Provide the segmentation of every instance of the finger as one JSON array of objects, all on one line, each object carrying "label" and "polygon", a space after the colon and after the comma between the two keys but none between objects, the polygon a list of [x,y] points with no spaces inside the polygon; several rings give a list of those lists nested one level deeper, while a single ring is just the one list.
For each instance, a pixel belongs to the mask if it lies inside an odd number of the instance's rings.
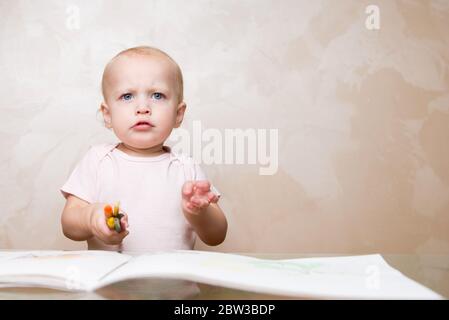
[{"label": "finger", "polygon": [[123,217],[120,222],[120,226],[123,233],[124,230],[127,230],[128,226],[127,222],[123,220]]},{"label": "finger", "polygon": [[117,243],[117,239],[115,238],[116,234],[116,232],[108,229],[106,232],[99,235],[99,239],[101,240],[106,244],[115,244]]},{"label": "finger", "polygon": [[204,192],[208,192],[210,189],[210,182],[206,180],[200,180],[195,182],[196,189],[201,191]]},{"label": "finger", "polygon": [[128,216],[129,215],[125,214],[124,215],[121,219],[121,223],[122,229],[127,229],[129,227]]},{"label": "finger", "polygon": [[114,233],[116,234],[110,237],[106,238],[106,241],[103,241],[107,244],[113,245],[117,245],[121,243],[125,237],[129,234],[129,231],[123,231],[120,233]]},{"label": "finger", "polygon": [[121,232],[117,234],[119,237],[119,239],[123,240],[125,237],[129,235],[129,231],[127,230],[122,230]]},{"label": "finger", "polygon": [[192,182],[190,181],[188,181],[184,183],[182,190],[182,194],[184,198],[186,198],[190,197],[193,193],[193,188],[194,186]]},{"label": "finger", "polygon": [[198,207],[192,203],[190,202],[189,201],[186,205],[187,209],[190,211],[194,211],[198,209]]},{"label": "finger", "polygon": [[115,232],[115,233],[110,239],[116,243],[121,243],[124,238],[129,234],[129,231],[127,230],[123,230],[119,233]]},{"label": "finger", "polygon": [[195,202],[190,202],[193,207],[193,210],[197,210],[200,209],[201,203],[199,199],[198,200],[197,198]]},{"label": "finger", "polygon": [[187,210],[189,213],[194,215],[198,214],[198,213],[200,209],[200,208],[191,203],[187,203],[189,204],[186,204]]},{"label": "finger", "polygon": [[217,203],[218,201],[218,196],[212,192],[209,192],[207,196],[210,203]]},{"label": "finger", "polygon": [[210,204],[208,199],[207,198],[205,199],[201,199],[201,203],[200,207],[203,208],[207,208]]},{"label": "finger", "polygon": [[202,209],[208,206],[209,204],[209,202],[207,198],[203,197],[194,196],[191,201],[195,206],[196,208],[201,209]]},{"label": "finger", "polygon": [[197,207],[201,206],[201,198],[197,196],[193,196],[190,200],[190,201],[193,205]]}]

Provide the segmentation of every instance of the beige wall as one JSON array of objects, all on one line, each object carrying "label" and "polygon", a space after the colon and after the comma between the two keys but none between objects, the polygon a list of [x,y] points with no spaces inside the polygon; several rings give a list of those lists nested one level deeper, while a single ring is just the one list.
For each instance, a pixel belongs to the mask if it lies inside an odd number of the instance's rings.
[{"label": "beige wall", "polygon": [[[89,144],[114,140],[112,134],[102,127],[95,114],[100,101],[99,83],[103,66],[112,55],[127,47],[144,44],[160,47],[176,58],[184,72],[188,114],[182,127],[191,131],[193,121],[200,120],[204,128],[279,129],[279,167],[276,175],[264,176],[258,174],[258,165],[204,165],[211,179],[223,194],[221,205],[229,217],[228,239],[215,250],[246,252],[381,253],[449,253],[449,1],[433,1],[342,1],[110,1],[0,1],[0,160],[0,248],[84,248],[83,244],[64,239],[58,222],[64,202],[58,189]],[[367,30],[365,8],[372,3],[380,8],[380,30]]]}]

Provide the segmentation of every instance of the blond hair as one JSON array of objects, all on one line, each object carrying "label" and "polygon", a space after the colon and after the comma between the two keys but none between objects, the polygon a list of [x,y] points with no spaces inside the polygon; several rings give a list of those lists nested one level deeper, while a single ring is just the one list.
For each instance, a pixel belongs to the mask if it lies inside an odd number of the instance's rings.
[{"label": "blond hair", "polygon": [[181,70],[179,66],[174,59],[170,57],[167,53],[157,48],[148,46],[138,46],[121,51],[117,55],[113,57],[105,67],[103,73],[101,85],[103,97],[105,100],[105,81],[108,69],[108,68],[115,59],[123,55],[127,55],[134,54],[139,55],[154,56],[158,55],[167,58],[174,65],[176,74],[176,78],[178,85],[179,89],[178,96],[178,100],[179,102],[183,101],[183,78]]}]

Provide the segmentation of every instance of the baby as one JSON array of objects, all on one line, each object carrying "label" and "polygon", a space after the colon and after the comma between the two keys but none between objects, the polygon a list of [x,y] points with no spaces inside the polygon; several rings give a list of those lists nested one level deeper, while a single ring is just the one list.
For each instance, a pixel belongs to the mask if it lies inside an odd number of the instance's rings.
[{"label": "baby", "polygon": [[[201,167],[188,156],[175,153],[164,143],[174,128],[178,128],[182,123],[186,107],[183,97],[183,82],[181,70],[176,62],[161,50],[150,47],[136,47],[122,51],[109,62],[104,70],[102,84],[103,101],[100,108],[107,128],[112,129],[120,142],[112,144],[103,144],[92,146],[77,165],[61,190],[66,202],[61,218],[62,228],[66,237],[76,241],[87,240],[89,250],[141,251],[183,249],[192,249],[197,235],[207,245],[218,245],[225,240],[227,229],[227,221],[223,212],[217,204],[220,194],[207,179]],[[120,220],[121,233],[108,228],[103,209],[108,204],[114,205],[118,200],[124,217]]]}]

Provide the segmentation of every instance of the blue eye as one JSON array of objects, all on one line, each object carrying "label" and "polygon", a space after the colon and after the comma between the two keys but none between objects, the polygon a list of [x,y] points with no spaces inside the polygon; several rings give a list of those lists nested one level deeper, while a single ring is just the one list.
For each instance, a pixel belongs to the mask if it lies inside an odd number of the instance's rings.
[{"label": "blue eye", "polygon": [[156,92],[152,94],[152,98],[153,98],[157,100],[159,100],[163,98],[164,96],[162,93]]},{"label": "blue eye", "polygon": [[124,94],[121,96],[122,101],[123,100],[128,101],[132,99],[132,94],[128,93]]}]

